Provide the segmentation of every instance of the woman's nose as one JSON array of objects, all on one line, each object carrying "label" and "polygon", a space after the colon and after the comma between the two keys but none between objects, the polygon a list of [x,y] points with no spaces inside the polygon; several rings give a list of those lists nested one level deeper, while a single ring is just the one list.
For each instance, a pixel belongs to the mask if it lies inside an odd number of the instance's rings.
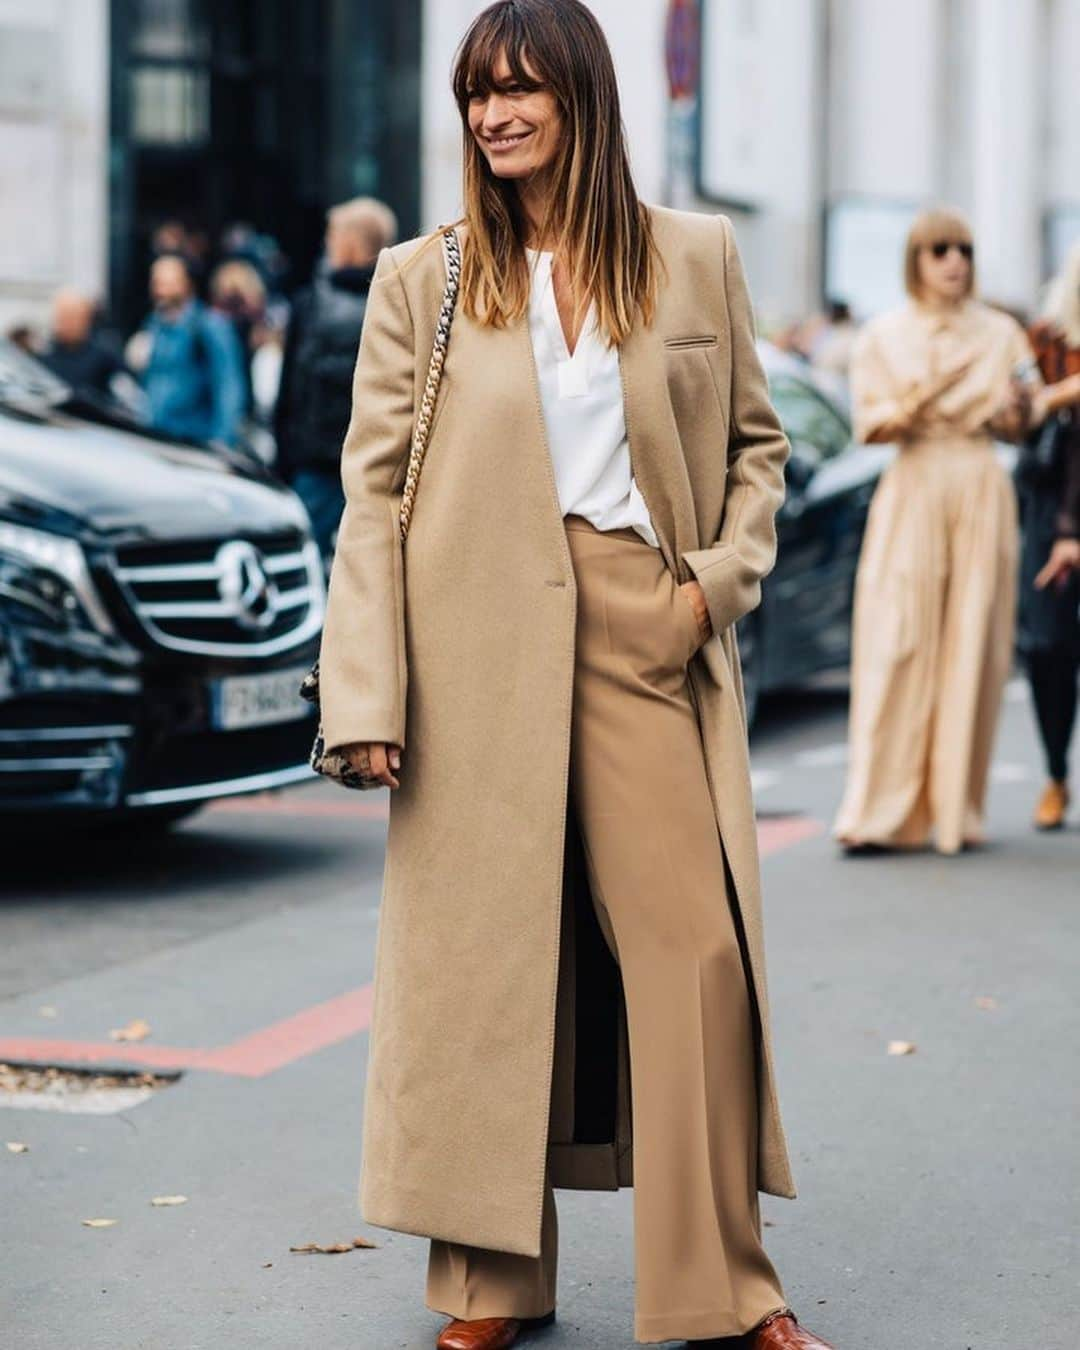
[{"label": "woman's nose", "polygon": [[482,125],[486,131],[495,129],[507,123],[511,118],[509,102],[504,96],[494,93],[490,96],[485,107]]}]

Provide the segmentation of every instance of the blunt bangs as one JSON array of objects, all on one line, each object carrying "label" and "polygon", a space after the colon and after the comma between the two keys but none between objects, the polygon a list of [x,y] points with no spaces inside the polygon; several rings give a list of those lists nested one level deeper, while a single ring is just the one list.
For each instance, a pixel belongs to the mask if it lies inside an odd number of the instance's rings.
[{"label": "blunt bangs", "polygon": [[500,92],[505,85],[494,76],[501,56],[505,54],[513,81],[530,91],[544,87],[545,80],[529,74],[525,64],[527,58],[535,71],[540,71],[540,65],[534,54],[528,50],[525,25],[520,15],[510,8],[504,8],[498,13],[481,15],[467,34],[458,54],[454,70],[453,93],[463,116],[473,95],[485,97],[494,92]]}]

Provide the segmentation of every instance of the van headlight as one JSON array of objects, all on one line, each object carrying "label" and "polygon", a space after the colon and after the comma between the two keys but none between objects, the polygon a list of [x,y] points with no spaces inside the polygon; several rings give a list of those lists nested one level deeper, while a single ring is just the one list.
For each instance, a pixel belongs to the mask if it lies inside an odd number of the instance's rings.
[{"label": "van headlight", "polygon": [[84,552],[76,541],[66,537],[0,520],[0,603],[18,619],[61,632],[91,631],[102,635],[112,635],[115,630],[94,586]]}]

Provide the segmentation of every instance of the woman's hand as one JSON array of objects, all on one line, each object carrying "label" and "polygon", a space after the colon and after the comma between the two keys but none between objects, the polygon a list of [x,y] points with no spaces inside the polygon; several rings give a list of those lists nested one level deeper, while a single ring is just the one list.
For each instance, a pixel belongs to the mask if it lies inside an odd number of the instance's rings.
[{"label": "woman's hand", "polygon": [[1072,570],[1080,570],[1080,539],[1063,539],[1055,540],[1047,562],[1035,577],[1034,584],[1036,589],[1041,590],[1053,583],[1064,584]]},{"label": "woman's hand", "polygon": [[891,441],[899,435],[916,435],[922,430],[925,417],[934,402],[966,376],[974,364],[976,356],[969,354],[963,356],[956,364],[925,382],[912,386],[896,405],[896,413],[872,440]]},{"label": "woman's hand", "polygon": [[1069,376],[1056,383],[1043,386],[1034,393],[1032,403],[1032,425],[1042,424],[1049,415],[1067,407],[1074,407],[1080,403],[1080,372]]},{"label": "woman's hand", "polygon": [[679,588],[686,597],[693,610],[699,626],[702,645],[712,634],[713,630],[704,592],[699,582],[693,580],[680,584]]},{"label": "woman's hand", "polygon": [[1018,441],[1025,435],[1031,425],[1032,415],[1032,393],[1019,381],[1013,380],[1010,384],[1010,391],[1007,398],[988,423],[989,431],[1007,441]]},{"label": "woman's hand", "polygon": [[361,742],[343,746],[342,752],[353,769],[362,776],[378,780],[384,785],[393,789],[399,787],[399,781],[392,771],[400,769],[401,755],[400,747],[392,744],[375,742]]}]

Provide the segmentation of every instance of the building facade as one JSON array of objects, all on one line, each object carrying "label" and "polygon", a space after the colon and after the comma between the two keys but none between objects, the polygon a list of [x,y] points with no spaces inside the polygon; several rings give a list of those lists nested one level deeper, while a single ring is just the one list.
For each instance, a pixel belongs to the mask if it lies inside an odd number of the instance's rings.
[{"label": "building facade", "polygon": [[[640,191],[645,198],[693,209],[723,211],[733,216],[762,318],[778,324],[818,308],[826,296],[846,299],[863,315],[895,303],[901,293],[899,260],[903,237],[915,211],[929,202],[950,202],[969,214],[977,234],[982,292],[989,298],[1029,311],[1042,283],[1080,234],[1080,86],[1075,58],[1080,49],[1080,0],[775,0],[633,0],[592,0],[592,7],[609,35],[620,77],[625,121]],[[476,0],[425,0],[423,68],[423,221],[431,225],[459,211],[460,132],[447,88],[454,46],[478,7]],[[674,10],[695,9],[699,38],[697,94],[671,96],[664,38]]]},{"label": "building facade", "polygon": [[[983,294],[1024,310],[1033,307],[1041,283],[1080,234],[1080,0],[741,0],[591,0],[615,52],[635,173],[645,199],[733,215],[763,321],[776,324],[817,308],[826,295],[845,299],[865,315],[899,296],[899,248],[912,214],[927,201],[953,202],[974,220]],[[277,237],[302,278],[316,259],[326,206],[358,192],[384,196],[398,212],[405,234],[454,218],[460,211],[460,125],[448,86],[454,49],[482,0],[61,0],[0,0],[0,330],[22,320],[41,321],[51,291],[68,283],[105,298],[118,322],[129,326],[142,307],[150,234],[160,221],[176,215],[213,232],[244,219]]]},{"label": "building facade", "polygon": [[354,195],[373,194],[390,199],[409,233],[419,226],[421,0],[162,0],[0,0],[0,326],[41,319],[50,292],[67,283],[103,298],[116,324],[130,328],[143,309],[152,233],[163,221],[176,220],[206,236],[212,248],[225,226],[244,221],[275,238],[303,280],[318,254],[328,205]]}]

